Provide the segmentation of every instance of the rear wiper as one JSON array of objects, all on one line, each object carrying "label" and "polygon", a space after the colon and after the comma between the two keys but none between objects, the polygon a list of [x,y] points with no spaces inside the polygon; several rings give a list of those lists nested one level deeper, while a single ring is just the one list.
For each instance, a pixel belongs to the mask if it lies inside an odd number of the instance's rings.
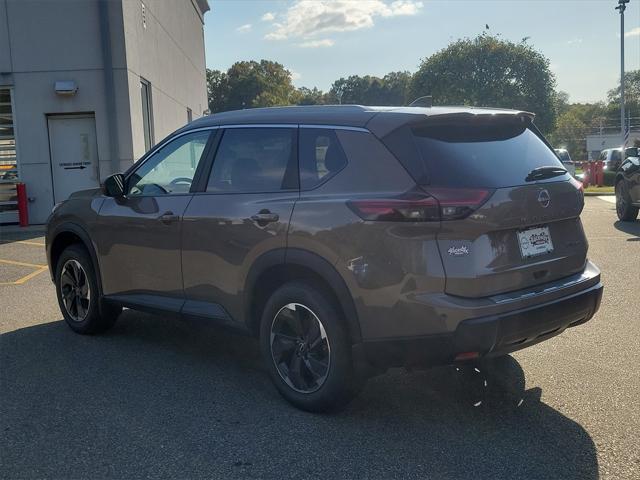
[{"label": "rear wiper", "polygon": [[561,167],[555,166],[543,166],[534,169],[530,171],[525,179],[527,182],[544,179],[550,178],[566,174],[567,170]]}]

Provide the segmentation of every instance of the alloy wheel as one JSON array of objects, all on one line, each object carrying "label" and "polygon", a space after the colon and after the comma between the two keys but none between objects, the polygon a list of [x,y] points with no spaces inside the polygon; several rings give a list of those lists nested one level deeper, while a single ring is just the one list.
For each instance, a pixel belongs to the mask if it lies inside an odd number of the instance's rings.
[{"label": "alloy wheel", "polygon": [[289,303],[279,310],[272,321],[270,337],[271,354],[278,373],[289,387],[300,393],[313,393],[323,386],[328,374],[330,365],[330,344],[324,326],[315,313],[307,307],[298,303]]},{"label": "alloy wheel", "polygon": [[70,259],[63,266],[60,279],[60,288],[62,300],[66,311],[73,321],[79,322],[83,321],[87,316],[89,309],[91,294],[90,286],[87,274],[81,264],[76,260]]}]

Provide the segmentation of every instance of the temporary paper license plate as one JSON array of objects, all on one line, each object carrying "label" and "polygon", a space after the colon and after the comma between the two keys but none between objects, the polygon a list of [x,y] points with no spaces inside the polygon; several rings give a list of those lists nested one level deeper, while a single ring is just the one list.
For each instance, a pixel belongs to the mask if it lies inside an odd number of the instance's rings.
[{"label": "temporary paper license plate", "polygon": [[548,227],[539,227],[517,232],[522,257],[525,258],[546,254],[553,251],[553,245]]}]

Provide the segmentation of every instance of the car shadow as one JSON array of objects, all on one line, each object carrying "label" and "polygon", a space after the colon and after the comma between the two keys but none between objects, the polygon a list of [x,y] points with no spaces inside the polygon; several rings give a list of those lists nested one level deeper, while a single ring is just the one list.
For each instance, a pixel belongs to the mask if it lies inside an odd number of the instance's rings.
[{"label": "car shadow", "polygon": [[640,241],[640,219],[632,222],[624,222],[619,220],[614,223],[614,227],[622,232],[630,234],[636,236],[626,239],[629,241]]},{"label": "car shadow", "polygon": [[0,244],[5,244],[20,241],[28,241],[36,239],[40,239],[45,236],[45,229],[43,226],[27,227],[23,229],[13,225],[0,225]]},{"label": "car shadow", "polygon": [[18,330],[0,335],[0,412],[2,435],[0,477],[5,478],[57,477],[126,478],[146,477],[373,478],[421,477],[444,478],[598,478],[598,466],[594,442],[580,425],[542,402],[540,388],[525,389],[525,373],[512,356],[477,366],[437,368],[422,372],[393,371],[370,380],[361,395],[340,414],[320,415],[298,411],[283,401],[270,383],[255,340],[205,326],[126,310],[110,333],[100,336],[82,336],[72,333],[61,320]]}]

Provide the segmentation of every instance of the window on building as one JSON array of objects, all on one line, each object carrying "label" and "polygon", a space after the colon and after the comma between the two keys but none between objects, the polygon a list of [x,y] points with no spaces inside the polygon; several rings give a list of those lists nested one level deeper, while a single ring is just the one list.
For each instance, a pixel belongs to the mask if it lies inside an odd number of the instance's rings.
[{"label": "window on building", "polygon": [[189,108],[187,108],[187,123],[190,123],[193,119],[192,110]]},{"label": "window on building", "polygon": [[295,130],[287,128],[238,128],[225,131],[217,152],[212,171],[206,191],[215,192],[275,192],[292,187],[295,180],[295,166],[293,149]]},{"label": "window on building", "polygon": [[345,154],[334,131],[329,129],[323,129],[301,128],[300,133],[299,140],[300,183],[303,190],[311,189],[325,181],[346,166],[347,162]]},{"label": "window on building", "polygon": [[17,156],[13,110],[12,101],[12,90],[9,88],[0,88],[0,223],[7,222],[12,222],[17,220],[17,202],[15,184],[18,180]]},{"label": "window on building", "polygon": [[189,192],[199,163],[201,159],[211,132],[207,130],[184,135],[172,141],[155,153],[147,160],[129,177],[128,182],[129,195],[135,196],[142,195],[150,195],[154,196]]},{"label": "window on building", "polygon": [[147,151],[154,145],[153,126],[153,118],[152,101],[151,84],[145,79],[141,78],[140,83],[142,107],[143,126],[145,146],[145,151]]}]

